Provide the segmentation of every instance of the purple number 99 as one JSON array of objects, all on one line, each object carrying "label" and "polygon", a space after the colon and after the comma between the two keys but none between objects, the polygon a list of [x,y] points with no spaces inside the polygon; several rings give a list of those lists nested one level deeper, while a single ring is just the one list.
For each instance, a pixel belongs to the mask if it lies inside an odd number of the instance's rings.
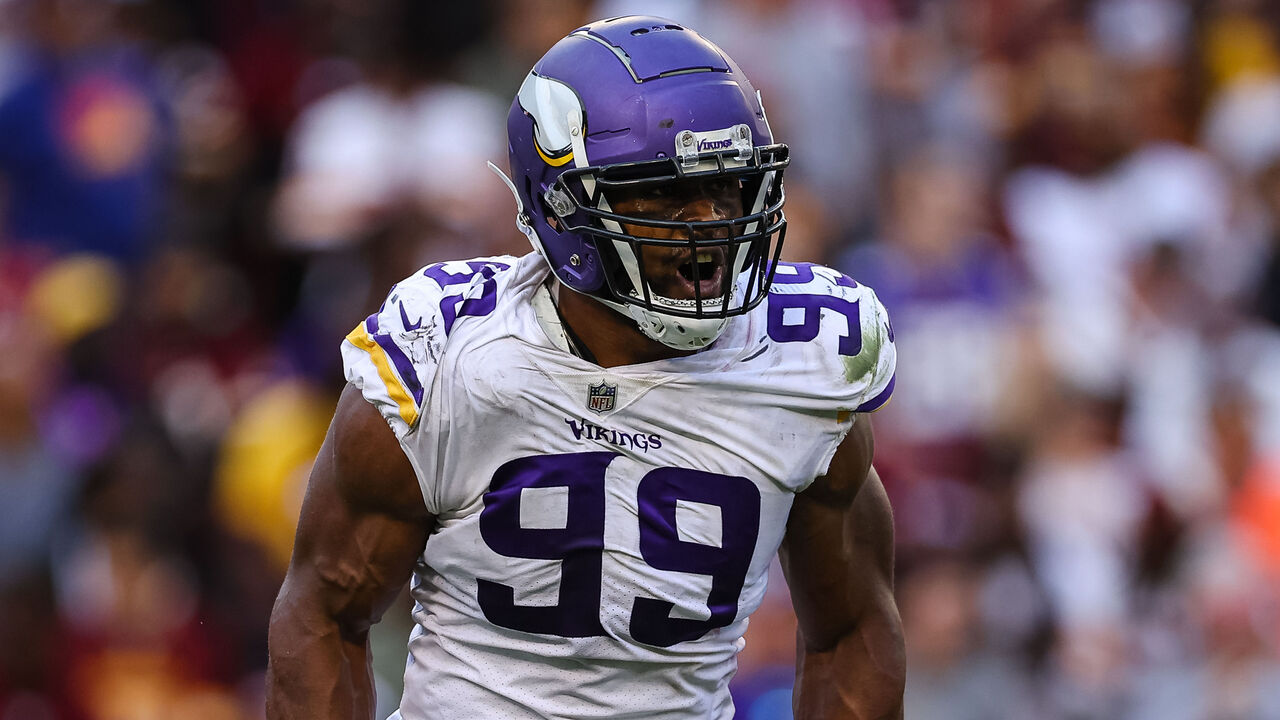
[{"label": "purple number 99", "polygon": [[[553,606],[525,606],[515,604],[513,587],[484,579],[478,579],[478,602],[485,616],[496,625],[529,632],[575,637],[603,635],[599,620],[600,584],[605,515],[604,472],[617,453],[599,452],[570,455],[552,455],[521,458],[502,465],[495,473],[478,523],[484,543],[500,554],[511,557],[562,561],[559,603]],[[568,506],[564,528],[523,528],[520,522],[522,492],[526,489],[567,487]]]},{"label": "purple number 99", "polygon": [[[775,342],[808,342],[816,339],[821,329],[822,311],[826,309],[843,316],[847,324],[847,332],[841,336],[837,350],[841,355],[857,356],[862,350],[859,302],[826,294],[790,293],[770,291],[766,331]],[[779,269],[774,278],[774,286],[802,285],[814,281],[815,277],[811,263],[780,263]],[[836,285],[856,288],[858,283],[840,274],[836,279]],[[799,323],[787,323],[788,310],[799,311],[802,319]]]},{"label": "purple number 99", "polygon": [[[642,479],[638,489],[640,524],[640,549],[646,564],[661,570],[708,575],[713,579],[707,603],[711,616],[706,621],[670,617],[672,603],[651,598],[637,597],[633,605],[630,632],[638,642],[665,647],[686,640],[696,639],[712,629],[729,625],[736,618],[738,602],[755,548],[759,527],[760,495],[754,484],[746,478],[675,468],[660,468],[649,473]],[[677,509],[679,501],[694,502],[720,508],[721,534],[719,546],[681,540],[677,523]]]},{"label": "purple number 99", "polygon": [[479,297],[467,299],[461,294],[447,296],[441,300],[441,310],[446,334],[450,333],[454,324],[459,317],[468,316],[482,317],[492,312],[496,306],[496,282],[493,278],[498,269],[507,269],[510,265],[496,261],[467,261],[467,271],[449,272],[443,262],[427,266],[422,274],[436,281],[443,288],[471,283],[476,275],[481,275],[484,279]]},{"label": "purple number 99", "polygon": [[[573,637],[604,636],[600,615],[605,513],[604,476],[617,453],[597,452],[525,457],[510,461],[496,470],[479,519],[481,537],[492,550],[507,557],[562,561],[558,604],[551,606],[516,605],[512,586],[478,578],[478,602],[486,618],[495,625],[525,632]],[[703,636],[707,631],[733,623],[759,531],[760,499],[758,488],[749,479],[676,468],[658,468],[644,475],[638,487],[640,551],[646,563],[659,570],[707,575],[713,579],[706,603],[711,615],[706,621],[671,617],[672,603],[648,597],[635,597],[629,631],[637,642],[664,647]],[[520,523],[522,493],[524,489],[567,487],[568,504],[564,528],[524,528]],[[719,546],[684,540],[676,523],[680,502],[717,507],[721,516]]]}]

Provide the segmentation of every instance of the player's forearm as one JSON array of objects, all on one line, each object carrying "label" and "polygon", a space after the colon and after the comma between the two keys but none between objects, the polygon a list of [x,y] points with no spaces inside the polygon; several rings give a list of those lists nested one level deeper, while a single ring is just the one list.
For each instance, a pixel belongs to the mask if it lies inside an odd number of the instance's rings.
[{"label": "player's forearm", "polygon": [[832,647],[820,650],[808,649],[801,636],[793,705],[796,720],[902,720],[905,677],[905,653],[900,621],[895,607],[875,618],[869,619],[844,636]]},{"label": "player's forearm", "polygon": [[268,720],[370,720],[374,715],[375,703],[366,630],[351,630],[319,610],[292,602],[283,592],[272,615],[269,637],[269,658],[266,705]]}]

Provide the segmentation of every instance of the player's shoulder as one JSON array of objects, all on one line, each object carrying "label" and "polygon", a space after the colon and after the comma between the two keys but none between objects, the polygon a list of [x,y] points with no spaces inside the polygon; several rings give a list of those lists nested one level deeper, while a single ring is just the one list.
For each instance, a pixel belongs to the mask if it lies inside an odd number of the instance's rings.
[{"label": "player's shoulder", "polygon": [[350,383],[360,388],[366,400],[375,405],[399,437],[403,437],[416,426],[447,343],[469,323],[478,324],[493,316],[499,304],[500,289],[509,279],[519,260],[509,255],[436,263],[425,266],[393,286],[379,309],[357,324],[341,344],[345,376]]},{"label": "player's shoulder", "polygon": [[[774,269],[770,289],[762,305],[768,324],[770,338],[776,342],[837,342],[836,352],[843,355],[856,354],[857,349],[880,345],[881,338],[892,343],[893,333],[886,311],[872,288],[833,268],[815,263],[799,262],[779,262]],[[842,321],[850,332],[841,335]]]},{"label": "player's shoulder", "polygon": [[816,263],[806,262],[778,262],[774,268],[770,294],[797,294],[818,295],[854,299],[860,295],[869,293],[874,295],[870,288],[836,269]]},{"label": "player's shoulder", "polygon": [[835,269],[820,264],[779,262],[775,268],[769,292],[757,312],[761,313],[775,354],[797,384],[797,392],[814,392],[834,400],[840,409],[870,412],[882,406],[892,392],[896,367],[896,352],[893,330],[887,312],[872,288]]},{"label": "player's shoulder", "polygon": [[514,257],[505,255],[434,263],[425,266],[393,286],[378,313],[384,315],[392,331],[417,332],[430,320],[437,321],[444,336],[451,334],[456,324],[466,317],[486,317],[496,305],[498,287],[507,280],[519,260]]}]

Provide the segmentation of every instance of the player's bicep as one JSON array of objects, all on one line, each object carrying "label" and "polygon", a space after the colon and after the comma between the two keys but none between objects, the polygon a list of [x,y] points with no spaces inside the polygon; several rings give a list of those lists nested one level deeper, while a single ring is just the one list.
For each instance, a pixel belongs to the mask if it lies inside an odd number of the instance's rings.
[{"label": "player's bicep", "polygon": [[335,417],[313,467],[300,518],[285,594],[295,602],[306,603],[353,629],[361,629],[377,619],[409,577],[434,521],[424,507],[413,468],[381,415],[349,384],[341,397]]},{"label": "player's bicep", "polygon": [[869,614],[893,612],[893,534],[892,513],[884,488],[871,465],[871,432],[865,418],[860,418],[832,461],[829,472],[796,497],[780,553],[805,645],[814,650],[827,649],[852,630]]}]

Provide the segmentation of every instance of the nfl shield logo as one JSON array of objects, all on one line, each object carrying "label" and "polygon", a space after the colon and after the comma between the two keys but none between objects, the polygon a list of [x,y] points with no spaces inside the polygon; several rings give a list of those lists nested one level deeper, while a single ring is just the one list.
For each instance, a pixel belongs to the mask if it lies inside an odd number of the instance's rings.
[{"label": "nfl shield logo", "polygon": [[590,410],[598,414],[609,412],[614,409],[617,392],[617,385],[607,383],[602,380],[599,384],[589,386],[588,400],[587,405]]}]

